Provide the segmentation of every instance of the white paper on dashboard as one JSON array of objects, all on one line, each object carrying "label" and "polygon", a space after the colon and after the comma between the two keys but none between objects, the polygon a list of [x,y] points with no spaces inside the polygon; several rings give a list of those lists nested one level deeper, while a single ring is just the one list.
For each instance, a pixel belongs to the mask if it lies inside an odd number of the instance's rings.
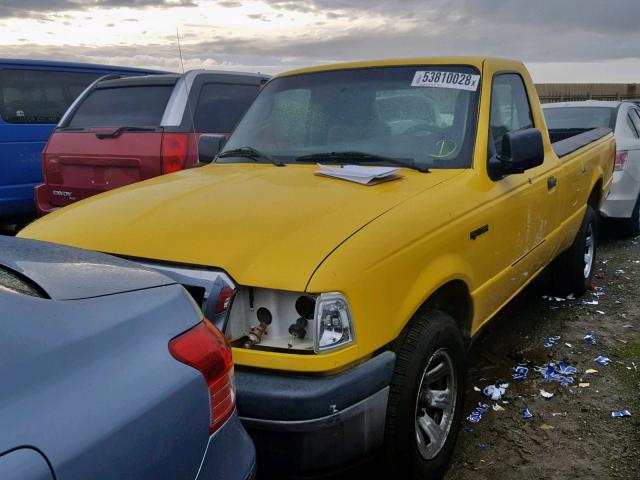
[{"label": "white paper on dashboard", "polygon": [[317,174],[341,179],[365,185],[374,182],[383,181],[396,175],[400,168],[393,167],[376,167],[353,165],[345,165],[341,167],[334,167],[318,164],[321,169],[314,172]]}]

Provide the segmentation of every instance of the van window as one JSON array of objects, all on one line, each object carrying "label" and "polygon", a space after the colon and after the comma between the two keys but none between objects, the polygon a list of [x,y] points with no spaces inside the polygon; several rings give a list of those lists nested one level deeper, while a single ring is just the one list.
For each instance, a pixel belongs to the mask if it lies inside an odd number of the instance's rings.
[{"label": "van window", "polygon": [[231,132],[256,97],[259,89],[255,85],[221,84],[208,83],[203,86],[200,93],[194,115],[195,131],[209,133],[224,133]]},{"label": "van window", "polygon": [[143,86],[135,86],[95,89],[82,101],[70,119],[67,128],[105,127],[140,126],[146,126],[155,127],[159,126],[169,98],[174,87],[173,85],[147,85]]},{"label": "van window", "polygon": [[0,70],[0,114],[5,122],[17,124],[56,124],[72,102],[89,84],[102,75],[95,73],[58,72],[52,71],[15,70]]},{"label": "van window", "polygon": [[516,74],[499,74],[494,77],[492,89],[490,124],[490,141],[494,145],[496,154],[500,155],[502,147],[502,142],[504,135],[508,133],[533,127],[532,115],[525,87],[522,78]]}]

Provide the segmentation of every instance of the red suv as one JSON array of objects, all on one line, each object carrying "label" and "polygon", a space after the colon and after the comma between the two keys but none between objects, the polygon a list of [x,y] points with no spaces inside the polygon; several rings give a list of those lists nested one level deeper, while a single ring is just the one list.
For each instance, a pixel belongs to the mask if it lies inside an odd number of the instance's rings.
[{"label": "red suv", "polygon": [[102,192],[160,175],[195,166],[198,162],[197,146],[200,135],[206,133],[229,135],[268,78],[264,75],[248,73],[194,70],[181,75],[173,74],[132,77],[108,76],[97,80],[81,94],[64,114],[42,153],[44,183],[36,187],[35,196],[38,212],[43,215],[74,202]]}]

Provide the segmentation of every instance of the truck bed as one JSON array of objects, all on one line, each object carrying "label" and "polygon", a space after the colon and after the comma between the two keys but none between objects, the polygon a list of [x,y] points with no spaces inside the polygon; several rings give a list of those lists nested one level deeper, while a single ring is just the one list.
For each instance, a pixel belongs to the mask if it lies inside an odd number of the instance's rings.
[{"label": "truck bed", "polygon": [[549,129],[549,134],[553,149],[557,156],[561,158],[609,134],[613,131],[608,128],[597,128],[589,130],[577,129]]}]

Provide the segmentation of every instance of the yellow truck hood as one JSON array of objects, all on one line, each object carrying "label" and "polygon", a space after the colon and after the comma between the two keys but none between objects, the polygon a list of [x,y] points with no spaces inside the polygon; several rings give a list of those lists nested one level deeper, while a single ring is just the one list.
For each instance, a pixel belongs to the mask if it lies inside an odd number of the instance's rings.
[{"label": "yellow truck hood", "polygon": [[316,165],[289,165],[281,168],[270,164],[216,164],[156,178],[93,197],[55,212],[35,222],[22,231],[19,236],[42,240],[126,256],[222,268],[239,284],[303,292],[316,268],[336,247],[362,227],[406,199],[451,178],[461,171],[455,170],[437,170],[427,174],[403,168],[401,179],[370,186],[314,175]]}]

